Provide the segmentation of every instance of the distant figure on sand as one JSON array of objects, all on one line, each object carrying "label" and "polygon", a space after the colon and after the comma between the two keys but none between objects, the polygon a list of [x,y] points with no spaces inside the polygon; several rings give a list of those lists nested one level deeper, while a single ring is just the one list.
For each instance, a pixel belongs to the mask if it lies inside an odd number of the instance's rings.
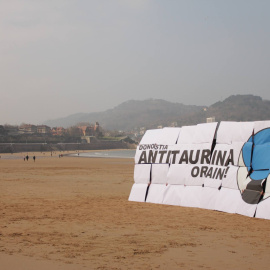
[{"label": "distant figure on sand", "polygon": [[33,157],[34,163],[36,158],[34,155]]},{"label": "distant figure on sand", "polygon": [[24,162],[26,158],[24,155]]},{"label": "distant figure on sand", "polygon": [[28,162],[29,157],[27,154],[26,159]]}]

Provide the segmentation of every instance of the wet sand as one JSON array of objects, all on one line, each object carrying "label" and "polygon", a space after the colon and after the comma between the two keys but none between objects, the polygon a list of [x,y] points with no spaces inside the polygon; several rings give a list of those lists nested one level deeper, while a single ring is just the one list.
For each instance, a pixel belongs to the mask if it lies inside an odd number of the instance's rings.
[{"label": "wet sand", "polygon": [[269,269],[268,256],[270,249],[270,221],[201,209],[142,203],[128,202],[128,198],[133,182],[133,174],[134,164],[132,159],[104,159],[67,157],[59,158],[56,152],[51,158],[50,154],[38,154],[34,163],[31,153],[28,163],[22,159],[0,159],[0,254],[1,270],[48,269],[54,270],[107,269]]}]

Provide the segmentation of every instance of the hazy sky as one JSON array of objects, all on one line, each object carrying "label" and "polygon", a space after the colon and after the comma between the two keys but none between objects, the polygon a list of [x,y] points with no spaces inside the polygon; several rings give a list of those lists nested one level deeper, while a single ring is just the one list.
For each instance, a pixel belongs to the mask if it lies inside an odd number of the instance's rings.
[{"label": "hazy sky", "polygon": [[228,0],[162,0],[13,0],[0,0],[0,124],[19,124],[23,122],[37,124],[46,120],[66,116],[74,113],[100,111],[114,107],[127,100],[155,98],[192,105],[210,105],[233,94],[254,94],[270,100],[270,1]]}]

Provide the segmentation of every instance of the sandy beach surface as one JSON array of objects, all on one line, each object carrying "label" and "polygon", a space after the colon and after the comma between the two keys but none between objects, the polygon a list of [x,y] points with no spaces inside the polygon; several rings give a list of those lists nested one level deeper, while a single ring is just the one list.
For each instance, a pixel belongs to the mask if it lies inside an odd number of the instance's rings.
[{"label": "sandy beach surface", "polygon": [[201,209],[143,203],[129,202],[128,198],[133,182],[134,161],[130,159],[81,158],[67,157],[59,158],[57,152],[52,155],[39,153],[35,163],[31,153],[29,162],[23,161],[23,154],[14,154],[19,159],[0,159],[0,270],[23,270],[42,269],[59,270],[104,269],[269,269],[270,235],[270,221]]}]

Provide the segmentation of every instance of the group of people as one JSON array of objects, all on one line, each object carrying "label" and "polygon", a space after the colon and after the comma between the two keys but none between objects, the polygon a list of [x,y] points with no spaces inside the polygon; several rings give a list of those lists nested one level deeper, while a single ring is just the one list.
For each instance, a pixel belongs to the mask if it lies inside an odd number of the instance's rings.
[{"label": "group of people", "polygon": [[[28,153],[25,157],[24,155],[24,162],[25,160],[28,161],[30,157],[29,158]],[[36,158],[34,155],[33,157],[34,163],[36,159]]]}]

